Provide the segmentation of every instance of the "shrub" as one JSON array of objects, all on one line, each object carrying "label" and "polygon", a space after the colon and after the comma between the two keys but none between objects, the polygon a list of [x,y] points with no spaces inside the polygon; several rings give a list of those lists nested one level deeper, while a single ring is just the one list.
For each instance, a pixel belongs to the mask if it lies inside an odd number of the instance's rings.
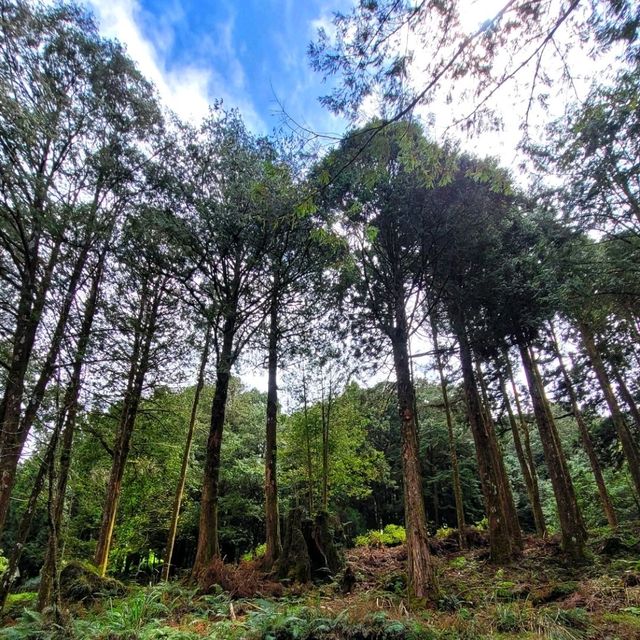
[{"label": "shrub", "polygon": [[259,559],[263,558],[266,552],[266,543],[262,543],[250,551],[246,553],[241,556],[241,560],[244,562],[248,562]]},{"label": "shrub", "polygon": [[497,606],[495,616],[496,624],[496,628],[499,632],[508,633],[513,633],[529,629],[531,625],[531,611],[530,607],[521,605],[514,603]]},{"label": "shrub", "polygon": [[406,533],[405,528],[399,525],[389,524],[384,527],[382,531],[376,530],[372,530],[355,538],[355,545],[358,547],[370,547],[397,546],[406,542]]},{"label": "shrub", "polygon": [[220,558],[214,558],[198,579],[198,584],[203,591],[210,592],[218,585],[233,598],[240,598],[260,596],[270,596],[277,597],[282,595],[283,589],[279,582],[270,581],[258,571],[257,562],[243,562],[237,565],[227,564]]}]

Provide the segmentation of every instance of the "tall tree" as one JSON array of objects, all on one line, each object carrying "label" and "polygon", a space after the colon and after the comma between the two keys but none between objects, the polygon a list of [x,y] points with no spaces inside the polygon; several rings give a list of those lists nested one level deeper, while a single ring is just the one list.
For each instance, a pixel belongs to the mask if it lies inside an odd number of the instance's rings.
[{"label": "tall tree", "polygon": [[165,581],[169,579],[171,568],[171,563],[184,491],[185,487],[190,456],[200,398],[205,382],[205,371],[209,357],[211,338],[211,327],[207,325],[201,357],[190,414],[186,439],[183,452],[178,484],[176,488],[172,510],[168,537],[163,562],[162,577]]},{"label": "tall tree", "polygon": [[296,349],[302,349],[303,335],[309,332],[309,326],[318,322],[321,315],[328,317],[324,309],[333,288],[329,276],[333,265],[340,256],[342,245],[318,215],[322,212],[314,207],[302,195],[307,186],[294,176],[294,163],[274,147],[272,158],[265,159],[265,174],[263,206],[266,223],[270,228],[272,236],[266,257],[264,290],[268,291],[267,346],[267,361],[268,377],[265,464],[265,508],[266,540],[265,567],[271,567],[280,554],[281,548],[279,525],[277,479],[277,421],[278,391],[277,382],[279,365]]},{"label": "tall tree", "polygon": [[[546,536],[546,527],[538,487],[536,470],[523,445],[520,433],[520,427],[513,410],[507,389],[504,377],[501,371],[498,369],[499,386],[507,413],[512,434],[516,453],[525,484],[533,516],[537,534],[541,537]],[[508,359],[508,352],[504,357]]]},{"label": "tall tree", "polygon": [[265,215],[263,202],[270,149],[248,133],[236,113],[223,114],[213,112],[198,132],[188,132],[184,151],[188,168],[182,188],[187,191],[187,205],[178,219],[186,254],[191,264],[191,278],[185,285],[212,327],[212,344],[215,357],[216,377],[202,489],[198,541],[193,573],[196,577],[219,552],[218,531],[218,507],[221,448],[231,370],[244,348],[261,327],[268,312],[268,297],[261,288],[264,277],[267,252],[273,236]]},{"label": "tall tree", "polygon": [[[437,592],[435,571],[429,555],[415,408],[415,393],[410,369],[409,340],[417,325],[425,322],[425,317],[420,318],[427,289],[424,265],[430,246],[430,204],[428,186],[442,178],[445,159],[439,149],[424,140],[421,130],[414,124],[403,122],[390,129],[353,162],[344,174],[326,190],[328,204],[342,211],[342,223],[349,235],[355,283],[350,303],[354,316],[354,326],[364,334],[366,343],[385,341],[391,349],[396,377],[398,408],[401,422],[405,520],[407,532],[408,580],[411,593],[419,597],[433,597]],[[352,154],[357,137],[348,139],[317,169],[320,180],[331,174],[333,168]]]},{"label": "tall tree", "polygon": [[456,518],[458,533],[458,537],[461,548],[466,547],[464,508],[462,490],[455,437],[453,427],[453,421],[451,408],[449,398],[447,380],[445,376],[443,359],[439,342],[437,321],[434,308],[431,313],[430,317],[431,333],[435,354],[435,359],[440,381],[440,386],[444,404],[448,435],[453,488],[456,511]]},{"label": "tall tree", "polygon": [[111,346],[120,361],[115,374],[126,378],[113,445],[112,465],[107,486],[102,520],[93,561],[102,575],[106,572],[116,519],[121,486],[130,449],[131,439],[142,395],[149,382],[148,373],[159,367],[169,348],[177,343],[168,344],[166,335],[176,327],[177,308],[174,283],[166,273],[158,232],[150,223],[157,211],[143,206],[127,223],[118,252],[121,274],[114,284],[118,302],[108,309],[109,319],[121,329]]},{"label": "tall tree", "polygon": [[590,464],[596,483],[601,504],[608,523],[611,527],[617,527],[617,517],[605,483],[601,467],[584,417],[579,405],[578,397],[575,391],[573,383],[564,362],[554,327],[550,323],[549,330],[553,354],[557,360],[574,417],[578,426],[582,443]]},{"label": "tall tree", "polygon": [[[17,312],[9,314],[13,325],[7,336],[13,347],[5,366],[7,374],[0,409],[2,455],[0,461],[0,530],[6,517],[18,460],[56,362],[69,313],[96,229],[95,224],[101,206],[129,177],[131,142],[142,139],[159,118],[150,87],[117,44],[99,38],[94,22],[78,8],[70,5],[31,4],[19,1],[3,3],[0,25],[3,34],[0,52],[3,73],[0,79],[0,161],[1,165],[0,276],[10,292],[2,297],[13,305]],[[42,326],[48,310],[57,316],[40,374],[23,413],[22,408],[27,374],[39,335],[46,334]],[[57,310],[49,310],[52,282],[68,290]]]}]

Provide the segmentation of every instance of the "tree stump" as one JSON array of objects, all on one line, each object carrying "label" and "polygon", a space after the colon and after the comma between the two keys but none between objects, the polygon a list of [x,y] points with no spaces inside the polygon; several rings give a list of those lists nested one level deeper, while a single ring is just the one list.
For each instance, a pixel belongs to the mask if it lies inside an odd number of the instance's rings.
[{"label": "tree stump", "polygon": [[312,579],[319,580],[330,579],[339,573],[343,565],[343,561],[335,545],[329,525],[328,513],[320,512],[314,520],[304,518],[301,508],[294,508],[289,512],[286,523],[282,554],[276,565],[275,570],[279,577],[299,582],[307,582]]}]

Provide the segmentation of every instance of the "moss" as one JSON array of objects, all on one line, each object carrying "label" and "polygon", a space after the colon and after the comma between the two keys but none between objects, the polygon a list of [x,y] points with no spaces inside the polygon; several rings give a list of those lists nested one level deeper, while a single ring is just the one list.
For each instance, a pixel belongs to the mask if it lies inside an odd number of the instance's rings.
[{"label": "moss", "polygon": [[561,600],[571,595],[577,591],[579,584],[574,581],[566,581],[568,582],[553,583],[534,591],[532,599],[535,605],[544,604]]},{"label": "moss", "polygon": [[95,600],[105,597],[123,596],[126,592],[126,587],[120,582],[112,578],[100,576],[97,571],[92,565],[75,562],[70,562],[65,566],[60,575],[60,585],[61,595],[64,600],[72,602],[82,602],[88,600]]},{"label": "moss", "polygon": [[503,600],[511,600],[515,599],[519,597],[515,592],[516,587],[516,583],[511,581],[502,581],[497,584],[496,589],[496,598]]},{"label": "moss", "polygon": [[24,609],[31,609],[34,607],[37,597],[37,592],[22,592],[8,595],[2,614],[5,619],[13,619],[17,617],[22,613]]},{"label": "moss", "polygon": [[604,622],[611,623],[615,623],[616,625],[620,625],[631,630],[640,630],[640,616],[629,612],[624,611],[622,612],[604,614],[602,618]]}]

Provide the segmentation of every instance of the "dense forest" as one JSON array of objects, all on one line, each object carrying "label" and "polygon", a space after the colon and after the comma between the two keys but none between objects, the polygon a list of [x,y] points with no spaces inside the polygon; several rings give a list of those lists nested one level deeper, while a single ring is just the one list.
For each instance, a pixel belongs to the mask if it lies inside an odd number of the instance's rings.
[{"label": "dense forest", "polygon": [[[5,638],[405,638],[450,639],[504,637],[570,639],[640,637],[640,222],[640,13],[632,1],[512,2],[471,37],[459,27],[457,2],[362,2],[334,19],[336,38],[322,31],[310,49],[311,66],[336,82],[324,106],[355,120],[343,138],[313,153],[301,133],[257,136],[238,113],[217,103],[199,125],[182,122],[165,108],[119,42],[102,38],[91,14],[73,4],[0,0],[0,600]],[[451,138],[436,140],[414,111],[439,87],[458,78],[475,91],[477,108],[464,126],[487,127],[486,99],[518,73],[536,82],[542,56],[565,21],[599,55],[612,55],[617,68],[535,138],[525,135],[523,168],[503,168],[495,158],[471,155]],[[423,39],[428,21],[443,31],[439,50],[416,91],[403,84],[410,61],[391,54],[395,35],[403,28]],[[376,90],[381,106],[376,117],[355,118]],[[247,384],[247,372],[265,371],[265,393]],[[530,47],[526,65],[510,55]]]}]

